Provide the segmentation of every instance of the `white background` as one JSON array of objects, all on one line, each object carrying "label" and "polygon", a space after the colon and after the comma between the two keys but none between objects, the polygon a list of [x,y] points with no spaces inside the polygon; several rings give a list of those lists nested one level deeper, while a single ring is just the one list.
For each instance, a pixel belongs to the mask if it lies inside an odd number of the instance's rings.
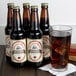
[{"label": "white background", "polygon": [[38,5],[39,9],[39,15],[40,17],[40,12],[41,10],[40,5],[42,2],[46,2],[49,3],[49,11],[50,25],[68,25],[72,26],[73,30],[72,37],[72,43],[76,43],[76,0],[0,0],[0,45],[6,44],[5,43],[4,36],[5,38],[4,33],[4,29],[6,25],[7,21],[7,3],[10,2],[14,2],[15,4],[20,6],[21,12],[21,16],[22,18],[23,9],[22,8],[23,6],[21,5],[25,2],[28,2],[32,5]]}]

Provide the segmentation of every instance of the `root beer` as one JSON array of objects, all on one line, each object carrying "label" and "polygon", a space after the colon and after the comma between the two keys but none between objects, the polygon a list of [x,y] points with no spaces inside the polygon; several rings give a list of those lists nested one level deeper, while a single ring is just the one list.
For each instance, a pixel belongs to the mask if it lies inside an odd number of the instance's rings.
[{"label": "root beer", "polygon": [[25,33],[22,26],[20,12],[20,8],[21,7],[18,6],[14,7],[13,12],[13,24],[12,31],[10,36],[11,40],[11,61],[14,66],[20,66],[18,67],[24,66],[25,63],[27,59],[26,54],[26,38],[25,40],[26,36],[25,38]]},{"label": "root beer", "polygon": [[44,60],[44,64],[46,61],[50,61],[50,48],[49,35],[49,21],[48,8],[48,4],[46,3],[42,3],[41,6],[41,14],[40,23],[40,27],[43,33],[43,50]]},{"label": "root beer", "polygon": [[59,32],[61,31],[53,31],[51,34],[51,40],[52,38],[51,44],[52,42],[52,47],[51,60],[51,66],[55,68],[56,69],[61,69],[66,67],[68,62],[69,53],[68,53],[70,49],[69,50],[70,46],[71,41],[70,43],[71,39],[71,33],[70,33],[66,31],[67,32],[63,31]]},{"label": "root beer", "polygon": [[42,64],[43,58],[43,48],[42,37],[42,33],[39,26],[38,12],[38,7],[36,6],[31,6],[31,21],[30,25],[31,25],[30,31],[27,39],[27,49],[28,61],[30,65],[34,67],[38,67]]},{"label": "root beer", "polygon": [[14,3],[8,3],[7,6],[8,6],[8,10],[7,21],[7,26],[5,28],[5,35],[6,47],[6,58],[9,62],[11,60],[10,55],[11,51],[10,53],[10,33],[12,29],[13,17],[13,11]]}]

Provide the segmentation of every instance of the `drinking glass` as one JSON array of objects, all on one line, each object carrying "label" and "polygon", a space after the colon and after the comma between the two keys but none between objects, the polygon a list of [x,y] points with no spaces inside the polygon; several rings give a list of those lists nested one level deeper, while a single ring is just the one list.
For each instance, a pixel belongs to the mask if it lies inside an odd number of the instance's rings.
[{"label": "drinking glass", "polygon": [[69,53],[70,49],[71,40],[72,28],[70,26],[66,25],[53,25],[52,27],[52,31],[50,31],[50,36],[51,50],[52,48],[51,55],[51,64],[52,68],[51,69],[55,71],[65,71],[67,68],[68,61],[69,57]]}]

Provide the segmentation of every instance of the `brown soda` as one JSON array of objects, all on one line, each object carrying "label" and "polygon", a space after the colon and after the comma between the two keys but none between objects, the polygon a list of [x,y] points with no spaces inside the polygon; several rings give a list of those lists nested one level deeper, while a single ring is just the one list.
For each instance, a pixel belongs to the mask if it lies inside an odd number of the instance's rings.
[{"label": "brown soda", "polygon": [[42,3],[41,6],[41,11],[40,24],[40,29],[42,30],[43,34],[43,49],[44,59],[44,63],[49,62],[50,62],[51,58],[50,57],[50,48],[49,35],[49,20],[48,7],[48,3]]},{"label": "brown soda", "polygon": [[11,60],[10,53],[11,53],[10,50],[11,52],[10,47],[10,33],[12,29],[13,17],[13,11],[14,3],[9,3],[7,4],[8,8],[7,19],[7,24],[5,28],[5,35],[6,47],[6,57],[7,61],[11,62],[9,61]]},{"label": "brown soda", "polygon": [[11,62],[13,66],[20,67],[24,66],[27,60],[26,53],[26,38],[25,33],[22,26],[20,12],[20,8],[21,7],[18,6],[14,7],[13,12],[13,26],[11,34],[10,38],[11,36]]},{"label": "brown soda", "polygon": [[30,30],[27,41],[27,49],[28,61],[29,65],[35,67],[36,68],[42,65],[43,57],[43,49],[42,36],[42,30],[41,32],[39,23],[38,12],[38,7],[36,6],[31,6],[31,21],[30,26],[31,24]]},{"label": "brown soda", "polygon": [[51,39],[52,39],[51,44],[52,42],[52,48],[51,59],[51,63],[52,67],[54,67],[56,69],[61,69],[66,67],[68,62],[68,59],[69,55],[68,57],[69,53],[68,53],[70,49],[69,50],[70,46],[71,40],[71,35],[68,31],[67,33],[65,32],[55,31],[57,32],[52,32]]}]

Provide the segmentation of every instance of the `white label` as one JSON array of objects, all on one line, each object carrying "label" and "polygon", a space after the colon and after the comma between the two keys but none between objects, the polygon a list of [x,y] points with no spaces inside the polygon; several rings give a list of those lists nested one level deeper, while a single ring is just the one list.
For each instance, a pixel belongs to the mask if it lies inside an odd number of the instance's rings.
[{"label": "white label", "polygon": [[9,56],[9,58],[11,54],[10,45],[10,35],[5,35],[6,47],[6,56]]},{"label": "white label", "polygon": [[48,35],[44,35],[43,38],[43,52],[44,58],[50,57],[50,48],[51,50],[50,45],[49,36]]},{"label": "white label", "polygon": [[28,56],[28,61],[33,62],[41,62],[43,59],[43,51],[42,47],[43,49],[42,39],[29,39],[28,37],[27,42],[27,48],[28,54],[27,52]]},{"label": "white label", "polygon": [[27,60],[26,53],[26,40],[24,39],[20,40],[11,40],[11,59],[13,62],[20,63],[25,62]]}]

